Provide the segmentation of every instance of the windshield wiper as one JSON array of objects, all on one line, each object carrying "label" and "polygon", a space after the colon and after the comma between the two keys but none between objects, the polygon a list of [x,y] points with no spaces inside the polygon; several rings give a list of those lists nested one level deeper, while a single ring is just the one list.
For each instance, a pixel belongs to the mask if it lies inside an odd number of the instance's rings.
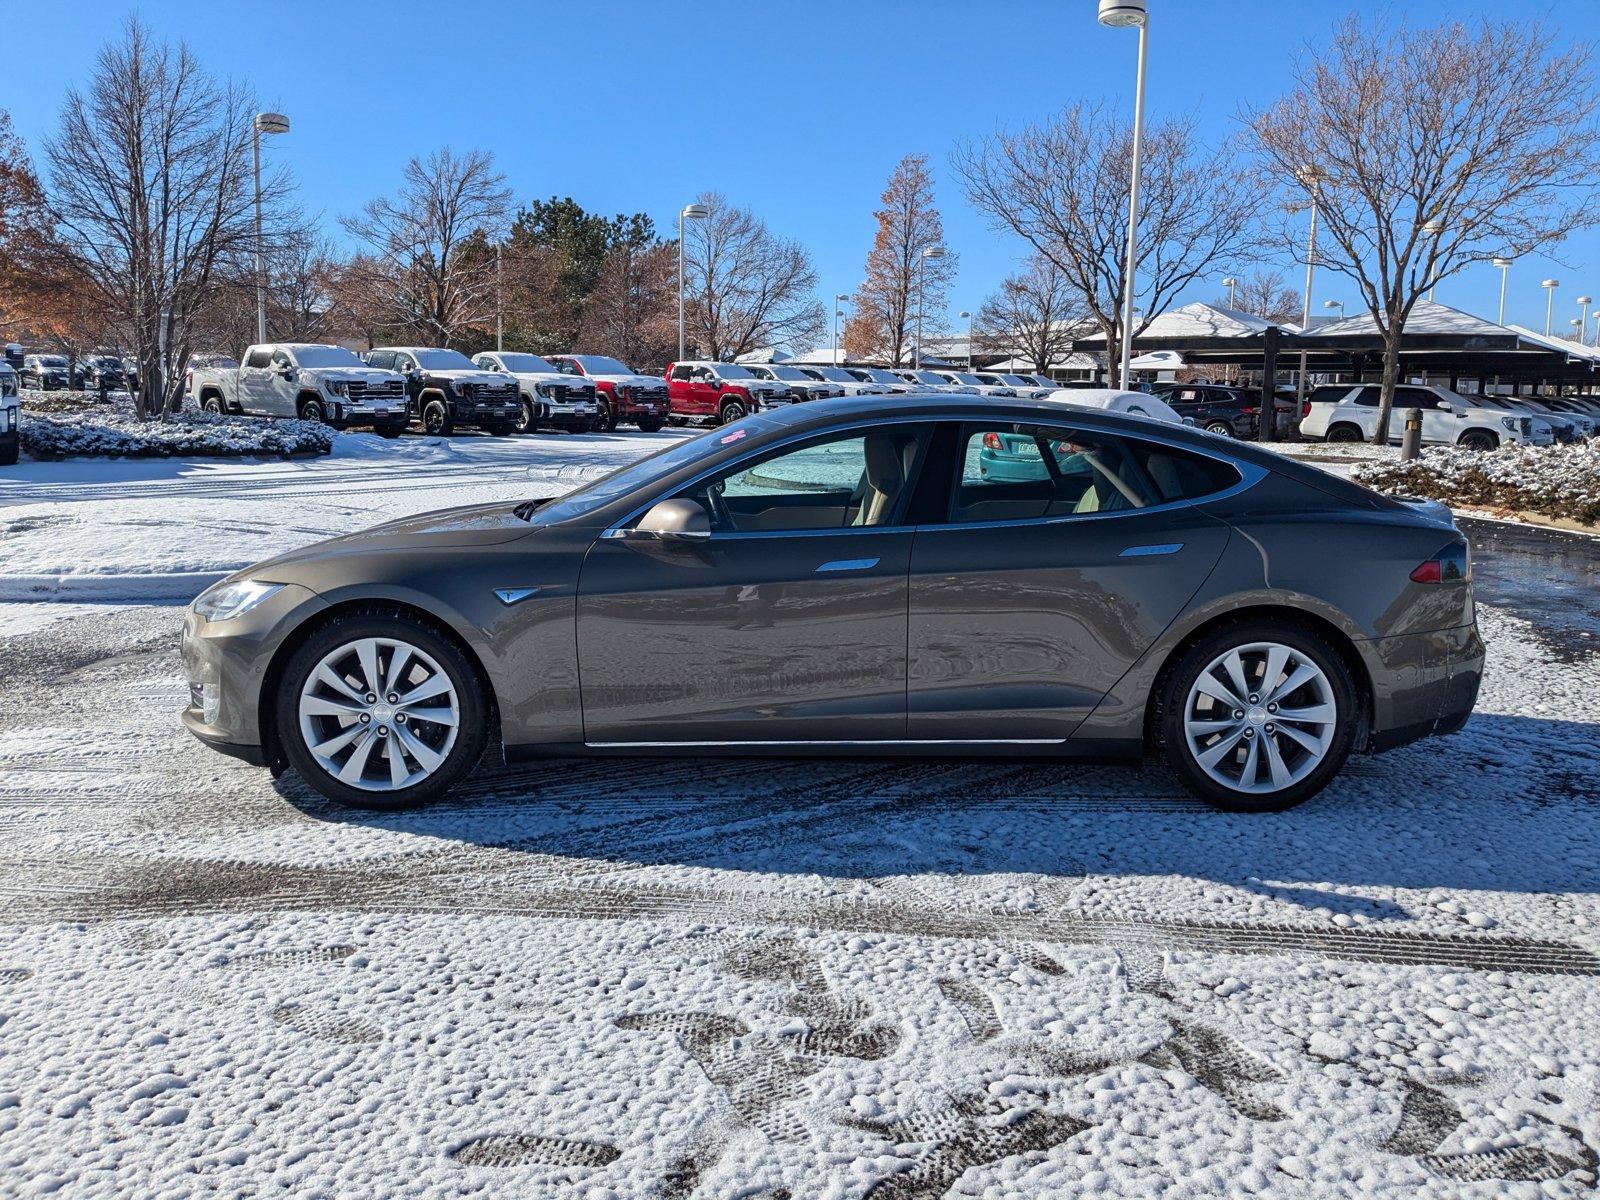
[{"label": "windshield wiper", "polygon": [[541,508],[553,502],[554,496],[529,500],[520,503],[514,507],[513,512],[516,517],[525,521],[531,521],[532,516]]}]

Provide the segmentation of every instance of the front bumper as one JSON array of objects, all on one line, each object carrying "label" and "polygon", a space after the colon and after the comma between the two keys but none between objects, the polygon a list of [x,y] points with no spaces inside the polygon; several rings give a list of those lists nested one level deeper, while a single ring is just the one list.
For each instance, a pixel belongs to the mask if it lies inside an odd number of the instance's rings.
[{"label": "front bumper", "polygon": [[598,421],[598,408],[597,404],[553,405],[545,403],[540,419],[542,423],[566,430],[588,430]]},{"label": "front bumper", "polygon": [[458,424],[479,425],[504,423],[509,424],[517,422],[521,416],[521,399],[500,401],[482,402],[459,398],[450,401],[452,420]]},{"label": "front bumper", "polygon": [[382,406],[364,402],[352,402],[331,396],[328,400],[330,418],[335,424],[343,426],[384,425],[391,423],[405,424],[410,418],[404,400],[396,400]]},{"label": "front bumper", "polygon": [[307,588],[289,583],[247,613],[226,621],[208,622],[191,609],[185,612],[180,650],[191,697],[181,719],[191,733],[217,750],[258,762],[262,753],[260,698],[267,667],[288,634],[312,615],[328,605]]},{"label": "front bumper", "polygon": [[1370,749],[1379,752],[1429,736],[1448,733],[1462,727],[1472,712],[1480,688],[1485,657],[1484,645],[1475,624],[1421,634],[1408,634],[1374,640],[1365,644],[1374,683],[1373,720]]}]

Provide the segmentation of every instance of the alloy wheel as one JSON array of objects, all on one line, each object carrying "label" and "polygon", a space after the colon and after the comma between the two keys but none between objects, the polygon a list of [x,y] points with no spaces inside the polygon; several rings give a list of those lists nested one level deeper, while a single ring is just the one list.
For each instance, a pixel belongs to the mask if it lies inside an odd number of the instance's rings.
[{"label": "alloy wheel", "polygon": [[1324,761],[1334,743],[1339,717],[1333,686],[1324,670],[1304,652],[1278,642],[1262,641],[1238,645],[1217,656],[1201,671],[1187,694],[1183,714],[1183,729],[1188,751],[1196,764],[1211,780],[1233,791],[1258,795],[1280,792],[1304,780]]},{"label": "alloy wheel", "polygon": [[443,765],[454,747],[461,721],[461,700],[448,674],[432,656],[404,640],[370,637],[348,642],[325,655],[307,675],[298,700],[299,732],[314,761],[330,776],[351,787],[370,792],[389,792],[411,787],[430,777]]}]

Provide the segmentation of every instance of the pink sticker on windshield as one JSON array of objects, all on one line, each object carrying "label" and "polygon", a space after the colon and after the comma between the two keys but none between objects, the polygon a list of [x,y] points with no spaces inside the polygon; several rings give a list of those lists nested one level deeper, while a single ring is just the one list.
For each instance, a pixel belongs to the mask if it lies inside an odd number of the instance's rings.
[{"label": "pink sticker on windshield", "polygon": [[725,445],[741,440],[747,436],[747,430],[741,430],[731,432],[720,439],[720,444]]}]

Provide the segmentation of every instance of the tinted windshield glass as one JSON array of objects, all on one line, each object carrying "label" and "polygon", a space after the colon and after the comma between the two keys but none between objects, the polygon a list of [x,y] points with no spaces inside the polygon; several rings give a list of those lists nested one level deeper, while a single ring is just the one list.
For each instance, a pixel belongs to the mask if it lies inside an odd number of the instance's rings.
[{"label": "tinted windshield glass", "polygon": [[850,383],[859,382],[856,378],[842,368],[830,367],[821,367],[812,369],[825,380],[844,383]]},{"label": "tinted windshield glass", "polygon": [[975,375],[957,372],[953,372],[950,377],[961,383],[970,385],[979,384],[983,382]]},{"label": "tinted windshield glass", "polygon": [[[557,501],[535,511],[531,518],[532,524],[550,524],[583,516],[648,483],[653,479],[669,474],[701,457],[708,457],[723,448],[729,435],[724,426],[674,444],[655,454],[642,458],[574,491]],[[746,417],[740,424],[755,427],[764,426],[771,419],[764,416]]]},{"label": "tinted windshield glass", "polygon": [[918,382],[931,385],[944,385],[947,381],[932,372],[924,371],[913,371],[907,373]]},{"label": "tinted windshield glass", "polygon": [[796,367],[775,366],[768,369],[773,377],[783,380],[795,380],[804,381],[809,378]]},{"label": "tinted windshield glass", "polygon": [[105,356],[98,356],[88,360],[90,365],[101,368],[110,367],[116,367],[120,368],[121,364],[119,359]]},{"label": "tinted windshield glass", "polygon": [[520,373],[557,373],[556,368],[550,363],[536,355],[519,353],[500,354],[500,360],[508,371]]},{"label": "tinted windshield glass", "polygon": [[359,368],[365,365],[354,353],[344,348],[332,346],[304,346],[295,348],[292,352],[298,366],[311,368],[330,367],[352,367]]},{"label": "tinted windshield glass", "polygon": [[741,366],[730,364],[717,365],[714,369],[719,378],[730,379],[747,379],[756,378],[750,371]]},{"label": "tinted windshield glass", "polygon": [[473,363],[463,354],[455,350],[443,349],[425,349],[417,351],[415,356],[419,365],[424,369],[433,370],[469,370],[476,369]]},{"label": "tinted windshield glass", "polygon": [[40,356],[39,361],[41,365],[48,367],[63,367],[67,364],[64,356]]},{"label": "tinted windshield glass", "polygon": [[626,375],[635,373],[619,360],[605,356],[582,355],[573,357],[583,368],[586,374],[611,375]]},{"label": "tinted windshield glass", "polygon": [[872,368],[865,372],[873,381],[893,385],[902,385],[905,381],[885,369]]}]

